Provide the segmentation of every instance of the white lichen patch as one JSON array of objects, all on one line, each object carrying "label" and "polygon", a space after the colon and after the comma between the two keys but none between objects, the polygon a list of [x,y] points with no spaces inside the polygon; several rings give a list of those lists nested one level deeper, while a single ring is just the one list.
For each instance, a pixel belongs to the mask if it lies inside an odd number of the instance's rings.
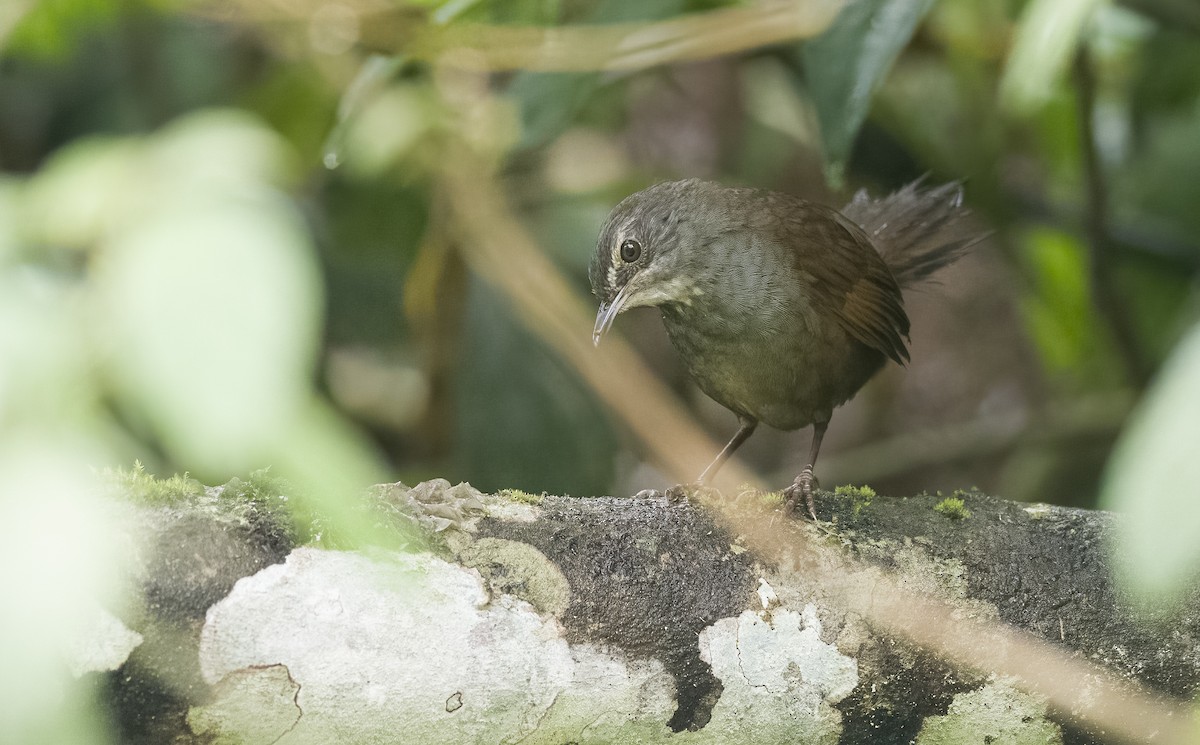
[{"label": "white lichen patch", "polygon": [[[211,684],[250,668],[284,665],[299,688],[295,703],[303,713],[279,743],[394,742],[400,735],[405,743],[494,743],[513,740],[532,733],[560,693],[571,684],[576,664],[556,622],[511,596],[489,597],[478,573],[427,555],[391,554],[372,559],[363,555],[301,548],[292,553],[285,564],[272,566],[238,582],[229,596],[210,609],[201,636],[201,670]],[[207,707],[205,723],[219,722],[226,740],[259,731],[258,721],[221,716],[239,709],[236,695],[220,697]]]},{"label": "white lichen patch", "polygon": [[[486,581],[478,571],[426,554],[362,554],[300,548],[285,561],[239,581],[230,594],[210,609],[201,636],[200,660],[203,677],[216,687],[214,700],[189,712],[192,727],[215,742],[281,743],[377,742],[540,745],[630,743],[834,743],[841,730],[841,714],[833,707],[858,684],[857,662],[821,639],[821,622],[813,605],[800,613],[785,607],[720,620],[700,632],[696,650],[723,685],[708,722],[696,731],[671,732],[667,725],[677,706],[675,681],[658,660],[632,657],[607,645],[568,644],[554,615],[562,595],[542,589],[534,593],[547,607],[542,610],[503,591],[503,576]],[[519,573],[509,579],[527,588],[529,582]],[[520,566],[532,566],[536,557],[524,556]]]},{"label": "white lichen patch", "polygon": [[65,651],[69,669],[76,678],[90,672],[102,672],[115,670],[121,666],[132,652],[144,640],[141,635],[129,629],[118,619],[109,612],[97,606],[80,625],[80,631],[71,641]]},{"label": "white lichen patch", "polygon": [[630,659],[615,649],[584,644],[569,646],[552,615],[508,594],[490,594],[479,572],[428,555],[385,554],[372,559],[358,554],[303,548],[292,552],[285,564],[273,566],[239,582],[228,597],[210,609],[201,637],[201,667],[206,680],[216,685],[216,700],[189,713],[192,729],[219,742],[278,743],[380,742],[486,744],[518,742],[534,745],[668,742],[675,737],[666,725],[676,707],[674,681],[657,660]]},{"label": "white lichen patch", "polygon": [[299,687],[282,664],[236,671],[224,677],[216,687],[214,705],[193,707],[187,715],[187,724],[195,735],[211,736],[216,743],[230,742],[265,743],[276,741],[291,731],[299,721],[303,713],[297,703]]},{"label": "white lichen patch", "polygon": [[1004,680],[993,680],[981,688],[956,695],[953,700],[946,715],[927,718],[916,740],[918,745],[964,745],[985,742],[995,745],[1062,745],[1062,736],[1059,726],[1048,719],[1045,699],[1022,691]]},{"label": "white lichen patch", "polygon": [[540,512],[539,507],[526,503],[508,500],[498,496],[490,495],[485,495],[484,502],[487,508],[488,517],[511,522],[535,522]]},{"label": "white lichen patch", "polygon": [[747,611],[735,618],[722,619],[700,633],[701,657],[709,663],[725,689],[714,707],[711,720],[701,731],[680,733],[676,739],[686,743],[754,742],[759,743],[835,743],[841,732],[841,714],[833,706],[852,691],[858,682],[857,662],[820,639],[821,625],[814,606],[808,604],[802,614],[783,608],[767,615]]},{"label": "white lichen patch", "polygon": [[779,599],[777,594],[765,578],[760,577],[757,592],[763,609],[766,610],[779,605]]},{"label": "white lichen patch", "polygon": [[611,649],[583,644],[572,646],[571,654],[575,662],[571,683],[561,692],[533,735],[521,745],[576,743],[580,745],[599,745],[673,742],[672,734],[666,725],[675,709],[675,689],[671,677],[657,660],[629,659]]},{"label": "white lichen patch", "polygon": [[1050,515],[1052,510],[1052,506],[1042,503],[1036,503],[1023,507],[1024,511],[1034,520],[1040,520]]}]

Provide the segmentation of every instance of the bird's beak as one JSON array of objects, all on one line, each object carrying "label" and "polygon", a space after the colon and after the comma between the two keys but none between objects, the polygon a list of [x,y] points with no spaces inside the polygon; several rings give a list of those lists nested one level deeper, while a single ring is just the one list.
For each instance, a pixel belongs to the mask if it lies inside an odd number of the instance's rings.
[{"label": "bird's beak", "polygon": [[627,298],[628,283],[621,289],[613,300],[609,303],[601,302],[597,314],[593,335],[594,345],[598,346],[603,335],[609,328],[621,310]]}]

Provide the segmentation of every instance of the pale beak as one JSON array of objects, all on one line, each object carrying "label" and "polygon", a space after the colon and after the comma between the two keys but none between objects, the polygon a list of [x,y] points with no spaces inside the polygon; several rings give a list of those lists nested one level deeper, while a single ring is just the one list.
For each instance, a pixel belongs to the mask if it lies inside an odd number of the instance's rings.
[{"label": "pale beak", "polygon": [[621,311],[627,297],[628,283],[621,289],[611,303],[601,303],[598,310],[593,335],[594,345],[598,346],[602,336],[611,326],[616,317]]}]

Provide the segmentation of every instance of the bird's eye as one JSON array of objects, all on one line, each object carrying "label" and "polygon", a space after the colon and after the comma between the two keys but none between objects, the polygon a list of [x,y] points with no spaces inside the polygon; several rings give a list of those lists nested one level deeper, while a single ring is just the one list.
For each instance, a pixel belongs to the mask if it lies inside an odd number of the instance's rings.
[{"label": "bird's eye", "polygon": [[641,256],[642,248],[638,241],[631,239],[624,240],[620,247],[620,254],[623,261],[631,263],[637,260]]}]

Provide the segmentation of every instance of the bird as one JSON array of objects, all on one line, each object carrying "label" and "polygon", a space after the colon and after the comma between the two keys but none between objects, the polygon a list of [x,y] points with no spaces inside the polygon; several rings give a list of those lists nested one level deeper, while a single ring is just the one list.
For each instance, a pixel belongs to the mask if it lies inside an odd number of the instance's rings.
[{"label": "bird", "polygon": [[786,432],[812,425],[813,433],[807,464],[783,492],[789,513],[802,498],[815,522],[815,463],[833,411],[854,396],[888,361],[904,366],[909,360],[909,323],[901,291],[927,280],[933,273],[957,260],[983,236],[962,234],[963,190],[959,181],[926,188],[921,178],[878,200],[861,190],[840,210],[790,194],[690,179],[658,183],[626,197],[612,209],[601,229],[588,269],[592,292],[600,302],[592,335],[597,346],[620,312],[643,306],[658,307],[671,343],[699,389],[737,416],[738,430],[697,480],[705,485],[761,423]]}]

